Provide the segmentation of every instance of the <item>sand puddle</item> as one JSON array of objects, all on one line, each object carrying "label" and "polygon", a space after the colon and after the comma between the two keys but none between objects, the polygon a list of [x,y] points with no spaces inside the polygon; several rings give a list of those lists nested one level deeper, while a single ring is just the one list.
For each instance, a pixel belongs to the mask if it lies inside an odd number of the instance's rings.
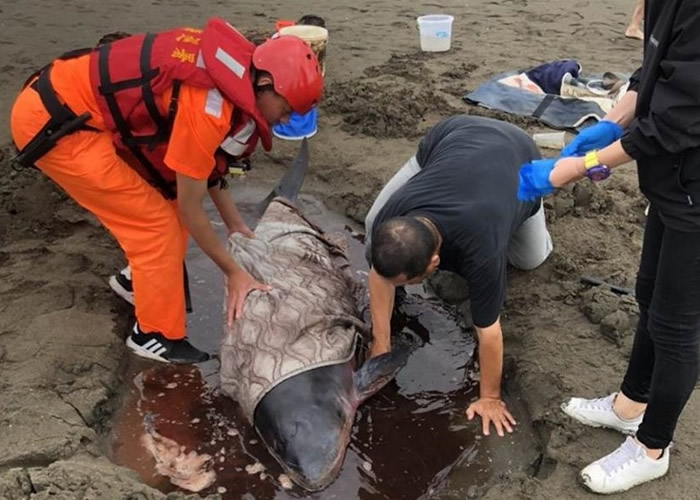
[{"label": "sand puddle", "polygon": [[[328,499],[412,499],[431,496],[447,479],[466,491],[485,485],[494,476],[510,470],[527,468],[535,441],[531,431],[524,422],[513,435],[499,440],[481,438],[478,423],[466,421],[463,411],[477,393],[472,357],[475,346],[471,332],[465,330],[451,310],[416,286],[397,300],[397,309],[392,328],[416,346],[407,364],[394,381],[360,407],[354,424],[350,445],[338,479],[328,489],[309,497]],[[194,367],[153,364],[131,357],[120,406],[114,418],[112,432],[106,438],[109,457],[117,463],[135,470],[145,482],[167,493],[178,489],[165,474],[168,463],[193,477],[175,480],[180,484],[202,486],[201,494],[221,493],[224,498],[261,499],[301,498],[306,494],[296,486],[292,488],[234,402],[218,392],[218,360]],[[216,353],[220,336],[222,281],[219,271],[196,247],[191,247],[187,261],[195,312],[188,317],[188,334],[195,344]],[[305,214],[327,231],[344,233],[358,278],[367,278],[362,246],[349,221],[326,210],[318,200],[303,196],[299,203]],[[266,189],[238,185],[233,194],[244,211],[249,211],[267,193]],[[517,400],[508,401],[518,416]],[[459,465],[458,478],[452,478],[454,465]]]}]

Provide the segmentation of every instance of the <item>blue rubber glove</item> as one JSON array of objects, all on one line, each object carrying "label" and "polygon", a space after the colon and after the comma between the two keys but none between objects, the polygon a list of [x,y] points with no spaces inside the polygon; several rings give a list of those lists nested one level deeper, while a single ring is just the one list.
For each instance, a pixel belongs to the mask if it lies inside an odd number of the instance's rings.
[{"label": "blue rubber glove", "polygon": [[552,193],[554,188],[550,181],[550,174],[553,169],[557,159],[543,159],[539,160],[534,160],[530,163],[522,165],[519,172],[519,176],[518,199],[522,201],[533,201],[542,196]]},{"label": "blue rubber glove", "polygon": [[561,157],[578,156],[584,156],[588,151],[601,149],[611,144],[621,138],[623,134],[623,129],[617,124],[608,120],[603,120],[583,130],[568,144],[561,150]]}]

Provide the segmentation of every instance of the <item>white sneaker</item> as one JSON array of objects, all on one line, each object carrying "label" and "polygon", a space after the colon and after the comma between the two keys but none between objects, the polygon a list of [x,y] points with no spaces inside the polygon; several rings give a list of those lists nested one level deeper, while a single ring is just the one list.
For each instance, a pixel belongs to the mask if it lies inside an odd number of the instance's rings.
[{"label": "white sneaker", "polygon": [[561,405],[562,410],[568,415],[580,422],[591,427],[601,427],[614,429],[624,434],[634,435],[643,419],[643,414],[636,418],[629,420],[620,418],[613,409],[613,404],[617,393],[613,393],[605,398],[590,399],[576,398],[572,398],[567,402]]},{"label": "white sneaker", "polygon": [[131,276],[130,267],[127,266],[115,275],[110,276],[109,281],[109,285],[116,294],[132,305],[134,304],[132,283]]},{"label": "white sneaker", "polygon": [[580,480],[585,488],[595,493],[608,494],[622,492],[638,485],[661,477],[667,473],[669,465],[670,446],[664,449],[662,456],[657,460],[648,457],[644,447],[631,437],[627,437],[624,443],[614,452],[594,462],[583,469],[580,474]]}]

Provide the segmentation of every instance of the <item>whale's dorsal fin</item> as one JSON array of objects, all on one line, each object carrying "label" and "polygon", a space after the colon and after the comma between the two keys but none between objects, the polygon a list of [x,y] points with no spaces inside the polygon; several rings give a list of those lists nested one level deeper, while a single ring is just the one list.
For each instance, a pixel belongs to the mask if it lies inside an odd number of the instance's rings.
[{"label": "whale's dorsal fin", "polygon": [[257,211],[262,214],[272,200],[276,197],[280,196],[292,201],[296,200],[304,180],[309,160],[309,153],[308,140],[304,137],[298,153],[294,161],[285,173],[278,184],[268,195],[265,199],[258,204]]}]

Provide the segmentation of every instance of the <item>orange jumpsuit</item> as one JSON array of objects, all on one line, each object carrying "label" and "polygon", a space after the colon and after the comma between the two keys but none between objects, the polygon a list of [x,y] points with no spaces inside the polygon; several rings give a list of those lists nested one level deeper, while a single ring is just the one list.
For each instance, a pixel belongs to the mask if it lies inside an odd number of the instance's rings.
[{"label": "orange jumpsuit", "polygon": [[[168,201],[119,156],[99,110],[90,82],[88,55],[73,59],[54,61],[51,73],[51,82],[58,97],[78,115],[88,111],[93,117],[87,124],[99,131],[80,130],[60,139],[55,147],[36,162],[36,166],[59,185],[79,204],[94,214],[112,234],[123,249],[131,267],[136,317],[142,332],[159,332],[173,341],[185,337],[185,312],[182,263],[185,255],[188,235],[178,216],[176,201]],[[178,173],[206,182],[215,165],[214,154],[230,129],[233,106],[229,101],[217,99],[213,110],[208,90],[183,84],[178,98],[178,108],[164,161],[167,166]],[[16,145],[21,149],[34,137],[50,118],[36,91],[28,86],[20,94],[14,104],[11,115],[11,132]],[[158,106],[161,114],[167,115],[171,90],[162,95]]]}]

